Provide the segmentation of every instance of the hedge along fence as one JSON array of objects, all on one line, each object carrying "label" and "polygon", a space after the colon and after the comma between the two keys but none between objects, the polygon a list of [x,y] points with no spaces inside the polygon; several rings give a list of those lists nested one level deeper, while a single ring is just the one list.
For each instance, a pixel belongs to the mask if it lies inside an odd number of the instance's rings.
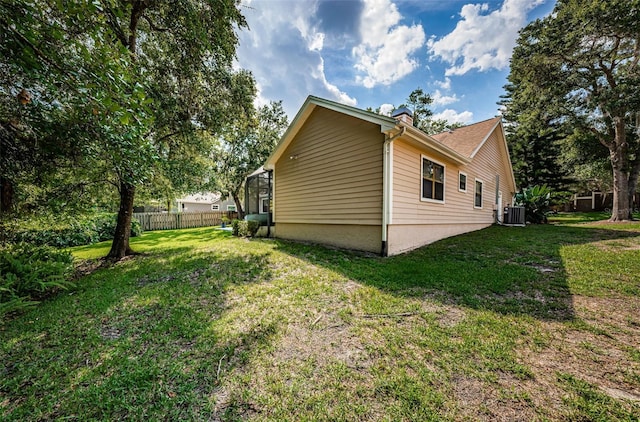
[{"label": "hedge along fence", "polygon": [[192,228],[212,226],[216,226],[222,224],[222,218],[225,217],[230,221],[237,218],[237,212],[229,211],[213,211],[209,212],[195,212],[173,213],[134,213],[133,216],[140,224],[141,228],[146,231]]}]

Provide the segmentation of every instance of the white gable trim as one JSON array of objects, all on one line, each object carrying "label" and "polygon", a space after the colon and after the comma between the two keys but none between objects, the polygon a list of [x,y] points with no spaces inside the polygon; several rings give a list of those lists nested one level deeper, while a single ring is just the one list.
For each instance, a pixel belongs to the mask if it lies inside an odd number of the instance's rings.
[{"label": "white gable trim", "polygon": [[474,150],[470,156],[472,160],[478,152],[491,136],[496,128],[497,126],[501,124],[501,120],[498,120],[494,126],[490,129],[485,137],[482,141]]},{"label": "white gable trim", "polygon": [[409,138],[414,140],[436,152],[438,154],[460,165],[465,165],[470,163],[471,159],[464,156],[431,137],[422,131],[413,127],[413,126],[404,125],[407,129],[406,133]]},{"label": "white gable trim", "polygon": [[377,114],[328,100],[313,96],[308,96],[304,103],[284,134],[273,152],[265,163],[264,168],[270,170],[274,169],[275,164],[295,137],[306,121],[315,109],[318,106],[372,123],[380,126],[381,133],[389,134],[393,131],[398,129],[397,121],[393,118],[386,116]]},{"label": "white gable trim", "polygon": [[504,151],[504,157],[506,160],[508,167],[508,172],[510,176],[510,180],[512,184],[514,189],[514,193],[517,188],[513,171],[508,145],[506,140],[504,126],[501,120],[498,120],[497,122],[488,133],[481,143],[478,145],[471,155],[471,159],[475,158],[474,157],[491,136],[495,130],[499,127],[501,128],[501,141]]}]

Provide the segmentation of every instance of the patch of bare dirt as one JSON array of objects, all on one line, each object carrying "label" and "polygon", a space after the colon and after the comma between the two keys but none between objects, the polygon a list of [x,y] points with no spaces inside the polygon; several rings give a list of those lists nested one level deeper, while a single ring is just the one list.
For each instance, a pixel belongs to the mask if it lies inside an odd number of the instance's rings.
[{"label": "patch of bare dirt", "polygon": [[606,220],[602,220],[589,222],[581,223],[585,225],[600,226],[605,226],[612,225],[610,226],[630,224],[629,223],[635,222],[632,220],[616,221],[612,221],[607,219]]},{"label": "patch of bare dirt", "polygon": [[106,260],[103,258],[100,259],[90,260],[83,260],[78,263],[75,267],[73,277],[75,281],[85,276],[89,275],[100,268],[106,265]]},{"label": "patch of bare dirt", "polygon": [[421,311],[435,315],[435,320],[442,328],[448,328],[456,326],[466,318],[466,314],[463,309],[454,305],[441,305],[434,302],[424,301]]},{"label": "patch of bare dirt", "polygon": [[562,397],[567,393],[556,380],[559,373],[570,374],[595,386],[614,399],[621,400],[621,405],[630,406],[629,402],[640,402],[640,382],[637,377],[640,372],[640,362],[630,356],[632,350],[640,351],[640,298],[597,298],[581,296],[574,296],[573,308],[577,319],[583,322],[569,325],[553,321],[542,322],[544,329],[549,336],[549,342],[543,349],[524,347],[520,354],[522,362],[533,370],[535,382],[519,383],[513,384],[523,386],[537,407],[548,409],[551,415],[557,415],[562,407]]},{"label": "patch of bare dirt", "polygon": [[363,369],[371,366],[371,360],[358,336],[351,333],[351,328],[335,315],[323,315],[307,324],[295,324],[289,325],[286,332],[276,346],[272,356],[275,361],[287,361],[296,360],[303,361],[314,360],[318,366],[324,366],[331,362],[338,361],[353,369]]},{"label": "patch of bare dirt", "polygon": [[490,384],[468,376],[457,376],[452,381],[453,391],[458,403],[461,419],[465,419],[477,421],[530,421],[535,419],[536,413],[534,408],[521,392],[519,386],[514,386],[514,380],[510,379],[507,381],[500,379],[497,384]]},{"label": "patch of bare dirt", "polygon": [[119,329],[111,326],[103,326],[100,331],[100,334],[103,339],[108,340],[115,340],[120,338],[123,334],[122,330]]}]

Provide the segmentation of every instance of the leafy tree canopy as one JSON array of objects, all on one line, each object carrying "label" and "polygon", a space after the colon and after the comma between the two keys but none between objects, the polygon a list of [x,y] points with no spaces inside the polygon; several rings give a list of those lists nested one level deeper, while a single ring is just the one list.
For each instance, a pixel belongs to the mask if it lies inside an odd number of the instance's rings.
[{"label": "leafy tree canopy", "polygon": [[[404,103],[393,109],[405,108],[409,109],[413,115],[413,126],[429,134],[434,134],[442,132],[446,130],[458,128],[464,125],[460,123],[449,122],[445,119],[432,119],[433,113],[430,107],[433,102],[431,95],[424,92],[420,86],[410,93],[408,97]],[[366,110],[380,114],[380,107],[374,110],[370,107]]]},{"label": "leafy tree canopy", "polygon": [[[44,153],[52,149],[60,160],[52,166],[57,169],[62,164],[74,169],[74,174],[89,181],[102,180],[115,184],[120,194],[118,228],[110,256],[116,260],[129,252],[128,235],[136,187],[153,178],[164,180],[170,189],[200,182],[207,171],[206,159],[215,146],[215,136],[231,117],[251,110],[255,89],[252,76],[247,72],[233,70],[232,66],[237,40],[236,31],[247,26],[235,0],[187,0],[173,2],[102,0],[91,2],[81,1],[24,0],[10,1],[0,0],[0,22],[3,28],[0,44],[3,60],[0,70],[0,117],[3,153],[7,150],[16,158],[26,142],[36,146],[32,152],[42,160],[2,160],[1,175],[13,183],[28,172],[28,163],[39,171],[48,163],[56,162]],[[18,97],[24,89],[30,101],[21,101]]]},{"label": "leafy tree canopy", "polygon": [[240,193],[246,177],[262,165],[273,151],[278,141],[288,125],[288,119],[282,107],[282,101],[273,102],[258,108],[253,116],[234,120],[233,124],[229,125],[222,134],[219,150],[216,152],[215,187],[224,194],[233,198],[240,216],[244,213]]},{"label": "leafy tree canopy", "polygon": [[[638,35],[640,31],[640,0],[558,0],[553,14],[543,19],[534,21],[522,30],[513,55],[508,89],[510,101],[507,105],[507,114],[532,138],[554,135],[554,131],[563,130],[570,136],[591,134],[581,139],[599,143],[608,153],[612,169],[614,197],[613,220],[631,219],[630,197],[634,195],[640,169],[640,73],[638,68],[640,52]],[[597,161],[604,151],[593,148],[593,160]],[[546,148],[552,142],[543,142]]]}]

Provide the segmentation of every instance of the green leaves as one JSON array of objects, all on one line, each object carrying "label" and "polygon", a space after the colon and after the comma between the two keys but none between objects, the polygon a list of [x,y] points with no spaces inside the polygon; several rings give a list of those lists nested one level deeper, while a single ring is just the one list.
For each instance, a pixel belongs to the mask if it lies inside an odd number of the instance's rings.
[{"label": "green leaves", "polygon": [[[566,164],[567,171],[579,177],[600,166],[604,158],[608,159],[613,170],[618,172],[613,185],[618,200],[614,205],[614,215],[630,216],[631,207],[628,200],[635,190],[640,169],[640,133],[638,129],[640,110],[640,28],[640,0],[562,0],[557,2],[554,13],[543,19],[534,21],[522,30],[513,54],[505,104],[505,119],[510,122],[510,139],[517,156],[518,149],[530,155],[523,159],[528,166],[541,170]],[[535,178],[525,184],[548,182],[552,181]],[[588,179],[599,179],[598,184],[602,185],[603,175],[599,174]],[[545,163],[538,159],[540,149]],[[580,181],[593,184],[594,180]],[[576,164],[586,167],[577,169]]]},{"label": "green leaves", "polygon": [[38,299],[50,291],[72,287],[73,283],[69,280],[73,267],[73,258],[70,252],[57,250],[47,246],[31,246],[27,244],[17,244],[9,247],[0,247],[0,317],[7,313],[29,308],[38,303],[32,299]]},{"label": "green leaves", "polygon": [[547,218],[546,214],[548,213],[551,196],[551,189],[544,185],[537,185],[532,187],[523,189],[515,195],[515,204],[518,206],[525,206],[526,221],[536,224],[547,223]]},{"label": "green leaves", "polygon": [[222,192],[237,197],[247,176],[264,164],[289,124],[288,119],[282,107],[282,101],[272,102],[259,108],[254,115],[242,116],[225,127],[221,137],[221,142],[216,154],[215,175],[216,188]]}]

